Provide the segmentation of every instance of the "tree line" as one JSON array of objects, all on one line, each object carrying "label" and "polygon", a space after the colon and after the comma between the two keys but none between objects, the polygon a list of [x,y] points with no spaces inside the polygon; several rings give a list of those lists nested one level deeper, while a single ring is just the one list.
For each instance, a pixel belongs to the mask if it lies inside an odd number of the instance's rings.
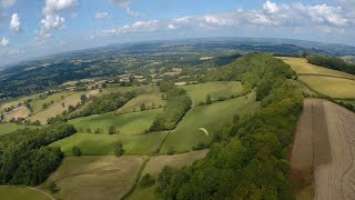
[{"label": "tree line", "polygon": [[348,63],[342,59],[337,57],[328,56],[322,55],[310,55],[306,57],[309,63],[321,66],[328,68],[345,72],[352,74],[355,74],[355,64]]},{"label": "tree line", "polygon": [[160,91],[164,94],[164,98],[168,101],[164,108],[163,113],[159,114],[154,121],[149,131],[154,131],[171,130],[175,128],[178,123],[183,117],[186,113],[191,107],[192,101],[184,89],[179,88],[174,85],[174,83],[168,81],[160,82]]},{"label": "tree line", "polygon": [[37,185],[45,181],[50,174],[52,172],[59,166],[64,156],[60,149],[46,146],[51,143],[69,136],[76,132],[75,128],[71,125],[65,124],[56,124],[40,129],[22,129],[0,137],[0,184],[10,184],[33,185]]},{"label": "tree line", "polygon": [[209,153],[205,159],[195,162],[192,166],[180,170],[176,170],[168,167],[164,168],[157,181],[159,194],[162,199],[171,200],[239,199],[243,200],[282,199],[294,199],[288,177],[289,172],[288,153],[289,146],[293,140],[293,133],[303,105],[303,96],[302,91],[292,79],[295,75],[288,65],[270,55],[264,54],[251,54],[244,57],[212,74],[208,74],[205,78],[217,80],[239,80],[256,91],[261,107],[256,113],[251,116],[242,118],[238,120],[233,120],[233,125],[229,128],[228,136],[213,144]]}]

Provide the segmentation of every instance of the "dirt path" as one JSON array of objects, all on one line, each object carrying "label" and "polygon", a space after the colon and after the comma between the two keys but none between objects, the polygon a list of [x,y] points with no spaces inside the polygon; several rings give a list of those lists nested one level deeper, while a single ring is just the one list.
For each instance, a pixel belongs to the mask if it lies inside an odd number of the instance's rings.
[{"label": "dirt path", "polygon": [[298,125],[294,144],[291,157],[291,165],[293,176],[295,176],[304,183],[313,179],[314,191],[314,200],[351,200],[355,199],[355,170],[353,164],[353,155],[355,155],[355,114],[333,103],[326,101],[314,99],[306,99],[304,103],[304,111],[301,117]]}]

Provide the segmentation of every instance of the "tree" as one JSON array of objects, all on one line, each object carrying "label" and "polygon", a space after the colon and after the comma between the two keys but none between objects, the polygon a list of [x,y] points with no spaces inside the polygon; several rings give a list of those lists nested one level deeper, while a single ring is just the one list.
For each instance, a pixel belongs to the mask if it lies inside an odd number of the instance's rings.
[{"label": "tree", "polygon": [[143,104],[141,104],[140,109],[141,111],[145,111],[146,110],[146,106],[143,102]]},{"label": "tree", "polygon": [[152,176],[148,173],[146,174],[142,177],[142,178],[140,182],[140,187],[145,188],[149,187],[155,184],[155,180],[153,176]]},{"label": "tree", "polygon": [[211,104],[212,102],[211,96],[208,94],[206,97],[206,104]]},{"label": "tree", "polygon": [[73,155],[76,156],[81,156],[82,154],[82,153],[79,147],[75,146],[73,146],[72,151]]},{"label": "tree", "polygon": [[82,94],[80,97],[82,105],[83,104],[85,104],[86,103],[88,99],[86,95],[87,94]]},{"label": "tree", "polygon": [[123,145],[121,142],[119,142],[115,144],[114,147],[114,154],[118,157],[122,156],[124,154],[124,150]]},{"label": "tree", "polygon": [[108,132],[109,135],[113,135],[118,133],[118,129],[117,131],[116,127],[112,126],[110,126]]},{"label": "tree", "polygon": [[60,190],[56,183],[52,181],[48,184],[48,190],[52,193],[54,193],[52,194],[56,193]]}]

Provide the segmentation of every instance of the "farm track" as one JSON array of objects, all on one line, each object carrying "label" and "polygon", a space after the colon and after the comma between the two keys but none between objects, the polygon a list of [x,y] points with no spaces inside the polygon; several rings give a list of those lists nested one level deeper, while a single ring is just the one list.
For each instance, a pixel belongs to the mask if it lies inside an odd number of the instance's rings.
[{"label": "farm track", "polygon": [[355,151],[355,115],[351,112],[333,103],[327,101],[315,99],[306,99],[304,103],[304,111],[301,117],[297,128],[296,135],[291,157],[291,167],[293,175],[299,176],[298,179],[309,179],[313,176],[315,193],[314,200],[350,200],[355,199],[355,170],[353,162]]}]

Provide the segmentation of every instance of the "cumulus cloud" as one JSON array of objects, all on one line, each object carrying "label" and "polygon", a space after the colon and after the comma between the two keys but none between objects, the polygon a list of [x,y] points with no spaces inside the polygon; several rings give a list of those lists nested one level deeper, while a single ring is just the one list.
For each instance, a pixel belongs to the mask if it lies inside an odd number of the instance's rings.
[{"label": "cumulus cloud", "polygon": [[21,31],[21,21],[19,16],[18,13],[13,13],[11,17],[10,24],[10,29],[15,32],[17,32]]},{"label": "cumulus cloud", "polygon": [[[260,9],[246,10],[241,9],[231,12],[210,15],[194,16],[188,16],[180,17],[168,20],[154,20],[140,21],[120,27],[102,31],[107,34],[120,34],[136,32],[168,31],[180,29],[189,30],[199,29],[203,28],[214,29],[236,28],[240,27],[245,28],[251,27],[260,28],[272,28],[276,30],[279,28],[288,28],[293,29],[302,28],[303,30],[316,29],[326,32],[334,30],[341,30],[354,24],[355,18],[348,15],[344,8],[340,6],[332,6],[325,4],[306,5],[301,3],[283,4],[278,4],[269,0],[262,4]],[[129,4],[129,0],[116,0],[124,4]]]},{"label": "cumulus cloud", "polygon": [[127,14],[133,17],[137,17],[141,15],[140,13],[133,10],[132,10],[130,5],[132,1],[133,0],[111,0],[114,4],[118,5],[120,8],[125,10]]},{"label": "cumulus cloud", "polygon": [[0,46],[5,47],[7,47],[9,44],[9,40],[7,38],[3,37],[1,38],[0,39]]},{"label": "cumulus cloud", "polygon": [[108,12],[97,12],[95,15],[95,19],[100,20],[107,19],[111,16],[110,15]]},{"label": "cumulus cloud", "polygon": [[43,16],[40,22],[41,26],[40,30],[39,35],[42,38],[47,38],[51,36],[51,31],[59,29],[63,27],[65,23],[66,19],[62,16],[59,14],[63,11],[69,10],[73,8],[77,5],[77,0],[45,0],[45,5],[42,11],[43,15]]}]

